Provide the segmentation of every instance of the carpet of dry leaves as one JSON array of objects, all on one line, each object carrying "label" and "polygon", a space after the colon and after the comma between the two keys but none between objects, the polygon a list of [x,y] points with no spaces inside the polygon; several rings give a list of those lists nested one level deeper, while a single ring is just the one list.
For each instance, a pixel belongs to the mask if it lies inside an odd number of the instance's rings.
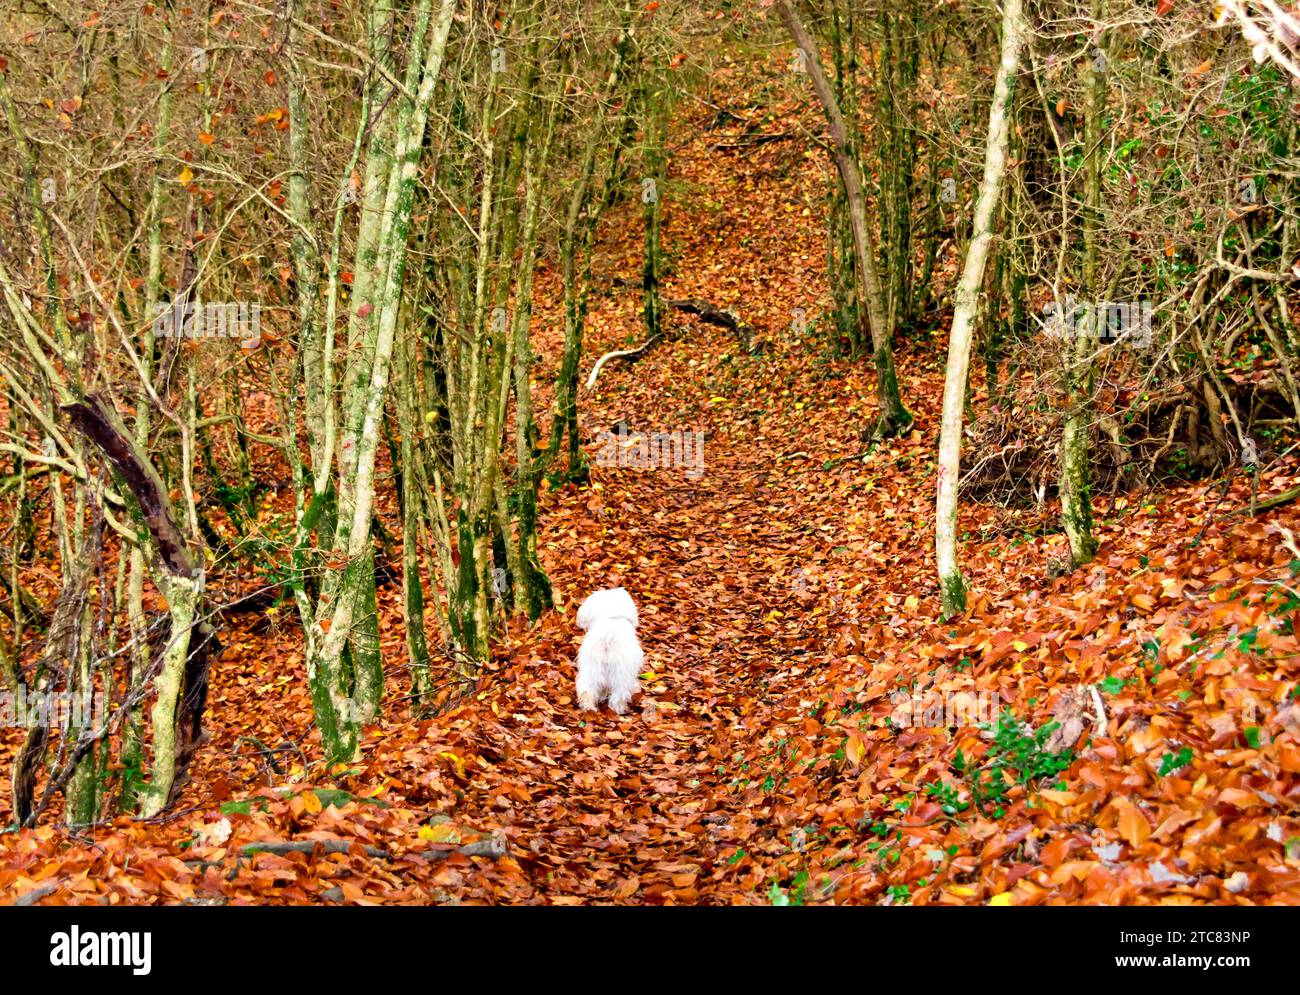
[{"label": "carpet of dry leaves", "polygon": [[[391,699],[356,768],[331,775],[322,768],[292,609],[228,629],[209,704],[212,741],[200,754],[179,811],[151,823],[124,819],[77,834],[50,824],[0,837],[0,899],[31,896],[43,903],[708,903],[1118,904],[1295,903],[1300,897],[1300,705],[1290,700],[1300,674],[1294,608],[1278,610],[1297,583],[1284,529],[1300,532],[1300,504],[1251,519],[1244,475],[1215,510],[1218,482],[1098,502],[1097,562],[1067,577],[1051,576],[1066,547],[1048,507],[1026,513],[967,506],[960,524],[974,605],[962,620],[939,624],[931,529],[944,328],[901,348],[900,367],[916,430],[870,451],[857,434],[873,415],[870,365],[829,359],[815,330],[801,339],[790,320],[795,307],[815,315],[825,302],[822,220],[827,161],[796,129],[815,124],[814,108],[790,103],[757,129],[796,137],[731,148],[749,124],[712,128],[708,108],[680,121],[664,231],[675,268],[667,292],[738,309],[757,331],[752,354],[729,332],[674,314],[674,333],[634,364],[612,362],[585,398],[584,430],[705,431],[705,473],[593,466],[591,485],[544,495],[542,552],[562,605],[533,628],[513,621],[474,694],[425,722],[410,718],[397,585],[380,590],[384,648],[392,664]],[[898,693],[981,693],[1036,727],[1055,716],[1074,740],[1075,762],[1050,783],[1012,787],[1002,811],[946,813],[924,786],[954,780],[953,761],[989,748],[979,729],[886,724]],[[574,705],[575,605],[589,590],[622,582],[640,603],[648,676],[633,714],[584,716]],[[632,202],[603,226],[587,358],[638,338],[638,296],[607,279],[638,273],[639,227]],[[538,284],[543,371],[556,359],[558,280],[550,272]],[[243,853],[248,843],[347,840],[348,852]],[[1263,473],[1262,496],[1300,483],[1300,462],[1292,454]],[[722,66],[717,92],[743,93],[739,69]]]}]

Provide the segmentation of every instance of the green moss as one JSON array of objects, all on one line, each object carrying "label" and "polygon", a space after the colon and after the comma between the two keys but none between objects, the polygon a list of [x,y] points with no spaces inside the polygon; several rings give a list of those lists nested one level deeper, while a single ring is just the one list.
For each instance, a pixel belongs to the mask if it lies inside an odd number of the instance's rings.
[{"label": "green moss", "polygon": [[941,589],[942,617],[945,621],[966,611],[967,604],[967,587],[960,572],[940,578]]}]

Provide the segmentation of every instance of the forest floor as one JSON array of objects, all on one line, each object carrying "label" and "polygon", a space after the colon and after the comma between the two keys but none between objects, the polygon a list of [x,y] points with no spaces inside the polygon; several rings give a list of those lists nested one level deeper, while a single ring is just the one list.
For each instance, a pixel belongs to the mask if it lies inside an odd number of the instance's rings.
[{"label": "forest floor", "polygon": [[[946,326],[918,332],[900,351],[903,396],[918,420],[908,436],[871,447],[858,438],[874,414],[871,364],[830,358],[821,330],[796,331],[795,308],[815,317],[826,304],[822,224],[826,158],[798,132],[812,110],[806,103],[782,105],[758,130],[787,136],[755,144],[745,121],[714,128],[711,109],[686,106],[666,195],[664,240],[674,269],[665,293],[737,309],[756,330],[755,352],[729,332],[673,312],[672,333],[635,362],[611,362],[582,401],[589,456],[603,430],[704,432],[703,469],[592,466],[591,484],[544,494],[541,551],[560,605],[533,627],[511,621],[474,693],[433,719],[410,718],[397,584],[380,589],[383,647],[393,666],[389,702],[350,771],[322,770],[293,610],[236,619],[213,675],[207,744],[176,812],[150,823],[123,819],[78,833],[52,825],[0,836],[0,902],[26,895],[43,903],[837,903],[954,904],[1288,902],[1300,901],[1300,704],[1290,701],[1300,669],[1295,629],[1299,558],[1278,526],[1300,531],[1300,505],[1248,517],[1249,477],[1235,479],[1219,503],[1220,481],[1096,500],[1100,551],[1093,565],[1056,577],[1066,549],[1051,504],[1020,511],[966,504],[960,525],[972,610],[951,624],[938,623],[932,523],[941,366]],[[630,715],[581,714],[574,701],[575,605],[594,588],[623,584],[639,603],[648,674]],[[639,272],[640,229],[634,197],[603,227],[585,361],[640,337],[639,292],[612,285]],[[558,278],[548,271],[536,288],[542,377],[558,356]],[[979,701],[983,719],[1014,713],[995,738],[931,709],[962,691]],[[249,843],[347,840],[347,853],[240,853]],[[1300,483],[1294,453],[1261,474],[1263,497]],[[730,110],[753,122],[771,110],[739,100]]]}]

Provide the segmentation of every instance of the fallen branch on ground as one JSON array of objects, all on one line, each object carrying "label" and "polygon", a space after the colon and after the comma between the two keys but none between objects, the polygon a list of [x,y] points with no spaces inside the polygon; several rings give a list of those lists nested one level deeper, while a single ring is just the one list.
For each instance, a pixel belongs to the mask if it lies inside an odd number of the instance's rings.
[{"label": "fallen branch on ground", "polygon": [[[734,332],[740,337],[745,348],[749,349],[753,329],[737,315],[731,311],[700,299],[686,298],[684,299],[667,299],[662,302],[672,309],[699,317],[702,322],[725,328]],[[610,278],[615,286],[633,288],[641,285],[624,278],[615,276]]]},{"label": "fallen branch on ground", "polygon": [[[280,856],[296,853],[313,854],[318,846],[324,855],[348,853],[355,842],[341,839],[325,840],[275,841],[248,843],[239,850],[242,856],[250,856],[259,853],[267,853]],[[391,859],[391,854],[384,849],[372,846],[363,846],[366,855],[374,858]]]},{"label": "fallen branch on ground", "polygon": [[[1254,508],[1254,514],[1272,509],[1294,501],[1300,497],[1300,485],[1256,502]],[[1237,510],[1236,514],[1246,514],[1250,512],[1250,508],[1242,508]]]},{"label": "fallen branch on ground", "polygon": [[32,907],[41,899],[55,892],[61,884],[57,881],[44,884],[21,896],[13,902],[13,907]]},{"label": "fallen branch on ground", "polygon": [[740,335],[747,345],[752,330],[735,313],[698,299],[678,299],[665,302],[673,309],[697,316],[704,323],[726,328]]},{"label": "fallen branch on ground", "polygon": [[[395,855],[382,848],[366,845],[362,846],[366,856],[378,859],[392,860],[401,857],[416,857],[432,860],[441,860],[456,854],[472,857],[500,858],[507,853],[504,841],[495,837],[487,837],[447,849],[430,849]],[[294,853],[313,854],[318,846],[324,855],[348,853],[356,843],[345,839],[321,840],[268,841],[245,844],[240,850],[241,856],[251,856],[258,853],[267,853],[282,856]]]},{"label": "fallen branch on ground", "polygon": [[598,360],[591,372],[585,385],[587,389],[591,389],[595,384],[599,374],[604,365],[611,360],[621,358],[632,358],[641,354],[662,335],[654,335],[640,346],[630,350],[615,350],[605,354]]},{"label": "fallen branch on ground", "polygon": [[721,151],[747,148],[790,139],[796,137],[796,132],[792,131],[764,133],[749,133],[728,141],[721,141],[709,146],[709,151]]},{"label": "fallen branch on ground", "polygon": [[504,840],[496,837],[489,837],[446,850],[432,850],[415,851],[404,855],[410,857],[419,857],[430,860],[439,860],[458,854],[472,857],[476,856],[498,858],[505,856],[507,851]]}]

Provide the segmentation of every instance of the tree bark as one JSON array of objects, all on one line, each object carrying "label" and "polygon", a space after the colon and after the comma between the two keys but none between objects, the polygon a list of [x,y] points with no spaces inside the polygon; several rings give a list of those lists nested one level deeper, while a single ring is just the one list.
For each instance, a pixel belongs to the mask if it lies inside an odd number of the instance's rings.
[{"label": "tree bark", "polygon": [[209,655],[215,644],[215,634],[202,618],[204,571],[176,522],[163,481],[107,402],[93,396],[63,408],[76,428],[100,449],[135,499],[149,533],[153,580],[168,603],[170,632],[155,686],[156,697],[151,716],[152,762],[149,782],[139,789],[140,813],[147,818],[160,813],[173,798],[173,787],[192,757],[207,692]]},{"label": "tree bark", "polygon": [[942,612],[945,619],[966,610],[966,585],[959,566],[956,548],[956,525],[962,427],[973,329],[977,314],[978,298],[993,237],[993,222],[1005,174],[1013,92],[1023,34],[1021,0],[1004,0],[1000,59],[990,111],[983,177],[974,213],[973,230],[957,291],[948,349],[938,462],[936,514],[936,559],[941,590]]},{"label": "tree bark", "polygon": [[[1085,111],[1084,145],[1085,150],[1083,224],[1084,243],[1082,288],[1088,297],[1084,326],[1068,319],[1066,323],[1064,391],[1066,407],[1062,430],[1059,486],[1062,522],[1069,543],[1071,566],[1076,567],[1092,560],[1098,545],[1092,534],[1090,439],[1093,350],[1100,341],[1100,322],[1096,296],[1098,292],[1101,133],[1104,96],[1105,56],[1089,58],[1091,77]],[[1094,19],[1101,21],[1102,0],[1093,0]]]},{"label": "tree bark", "polygon": [[[428,115],[458,0],[443,0],[430,25],[431,1],[420,4],[407,73],[408,81],[419,81],[412,98],[403,103],[393,132],[395,148],[384,174],[383,223],[376,235],[378,246],[359,239],[356,275],[368,266],[377,277],[364,301],[358,292],[353,316],[358,324],[344,379],[344,421],[337,462],[338,519],[332,542],[333,558],[343,565],[326,567],[315,606],[303,601],[306,592],[299,594],[300,610],[307,618],[305,656],[315,712],[327,760],[342,763],[356,759],[360,725],[377,714],[382,685],[378,649],[365,634],[374,599],[370,527],[374,498],[376,456],[400,308],[414,198]],[[367,205],[380,198],[367,196]],[[351,652],[350,667],[344,649]]]},{"label": "tree bark", "polygon": [[847,127],[822,64],[815,42],[795,12],[792,0],[777,0],[777,9],[795,44],[804,52],[813,87],[827,120],[831,136],[834,160],[846,193],[857,264],[865,301],[876,368],[879,417],[874,433],[881,438],[893,436],[910,426],[913,418],[902,405],[892,351],[892,329],[888,324],[884,295],[876,266],[875,250],[869,228],[860,165],[854,156]]}]

